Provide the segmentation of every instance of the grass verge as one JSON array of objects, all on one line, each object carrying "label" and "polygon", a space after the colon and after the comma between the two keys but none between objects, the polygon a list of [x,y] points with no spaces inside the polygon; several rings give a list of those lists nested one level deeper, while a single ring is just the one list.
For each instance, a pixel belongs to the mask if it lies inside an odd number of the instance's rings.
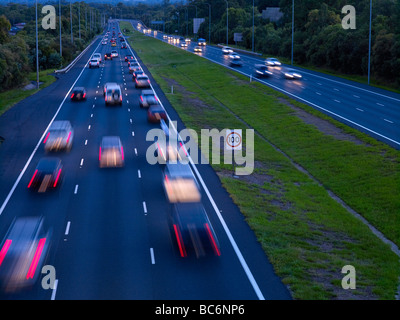
[{"label": "grass verge", "polygon": [[[398,257],[359,220],[329,196],[327,190],[331,190],[396,244],[400,243],[399,213],[400,209],[400,187],[399,152],[308,107],[256,82],[249,83],[246,77],[187,52],[138,33],[134,32],[129,41],[165,93],[174,85],[174,94],[167,94],[169,101],[177,111],[185,125],[199,132],[203,128],[253,128],[255,132],[255,168],[253,174],[234,179],[228,165],[212,165],[222,182],[254,231],[278,274],[296,299],[394,299],[397,289],[400,272]],[[341,284],[344,275],[340,272],[345,264],[354,266],[357,273],[356,290],[343,290]],[[300,164],[316,179],[297,169],[296,164]],[[132,31],[132,27],[127,23],[122,22],[121,27]]]},{"label": "grass verge", "polygon": [[17,103],[22,100],[44,88],[56,81],[56,78],[50,74],[54,72],[54,69],[50,69],[48,70],[44,70],[39,72],[39,82],[41,82],[39,89],[35,88],[34,89],[24,90],[24,86],[30,83],[30,81],[36,81],[36,76],[37,78],[36,72],[31,72],[28,76],[28,82],[23,85],[22,87],[5,91],[0,93],[0,116],[9,109]]}]

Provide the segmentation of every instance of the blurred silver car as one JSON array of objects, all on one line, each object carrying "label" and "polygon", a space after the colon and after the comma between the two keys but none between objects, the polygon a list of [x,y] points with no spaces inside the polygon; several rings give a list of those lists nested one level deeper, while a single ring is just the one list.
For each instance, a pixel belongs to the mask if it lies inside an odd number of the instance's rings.
[{"label": "blurred silver car", "polygon": [[281,73],[284,78],[291,80],[298,80],[302,79],[302,76],[297,70],[288,68],[285,68],[281,70]]},{"label": "blurred silver car", "polygon": [[142,75],[138,75],[135,79],[135,87],[138,88],[149,88],[150,86],[150,81],[147,75],[143,74]]},{"label": "blurred silver car", "polygon": [[99,150],[99,164],[100,168],[109,167],[124,167],[124,154],[123,147],[119,136],[106,136],[102,138]]},{"label": "blurred silver car", "polygon": [[268,58],[265,60],[265,64],[269,66],[281,66],[281,62],[278,59],[274,58]]},{"label": "blurred silver car", "polygon": [[141,108],[145,107],[149,107],[150,105],[154,105],[159,103],[157,98],[153,90],[142,90],[141,94],[139,98],[139,104]]},{"label": "blurred silver car", "polygon": [[59,120],[53,122],[50,127],[45,137],[44,142],[44,148],[46,152],[53,151],[58,151],[63,150],[70,151],[72,147],[72,144],[74,136],[74,131],[70,122],[65,120]]},{"label": "blurred silver car", "polygon": [[230,47],[226,46],[225,45],[222,49],[223,54],[229,54],[233,52],[233,49]]}]

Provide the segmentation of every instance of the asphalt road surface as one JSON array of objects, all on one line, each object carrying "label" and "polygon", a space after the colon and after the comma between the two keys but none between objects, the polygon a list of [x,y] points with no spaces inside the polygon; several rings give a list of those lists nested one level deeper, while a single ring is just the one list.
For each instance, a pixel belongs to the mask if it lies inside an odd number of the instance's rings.
[{"label": "asphalt road surface", "polygon": [[[135,299],[162,300],[166,299],[225,300],[291,299],[289,291],[276,275],[254,234],[208,164],[190,165],[201,186],[202,202],[220,243],[221,255],[202,258],[193,257],[181,258],[167,219],[171,207],[166,199],[162,186],[162,168],[159,164],[151,165],[146,160],[146,151],[152,142],[146,140],[147,131],[160,126],[147,122],[146,111],[139,107],[140,88],[136,90],[124,58],[126,54],[135,52],[130,49],[121,49],[118,40],[116,49],[120,56],[110,61],[102,61],[99,69],[89,69],[87,64],[92,54],[98,51],[102,56],[112,49],[109,42],[102,46],[100,36],[68,73],[61,74],[55,83],[17,104],[0,118],[0,134],[5,140],[0,149],[0,235],[3,240],[15,217],[44,216],[45,228],[52,230],[51,245],[45,264],[53,266],[56,272],[54,288],[44,289],[41,282],[43,274],[32,288],[13,293],[1,292],[0,299],[100,299]],[[47,130],[53,120],[69,120],[76,131],[71,151],[57,153],[64,166],[62,183],[55,191],[42,194],[30,192],[27,187],[39,160],[47,155],[42,144]],[[124,146],[125,164],[124,168],[100,169],[98,162],[99,146],[102,136],[119,135]],[[123,96],[123,107],[104,107],[103,86],[106,82],[116,82],[121,85]],[[184,125],[148,72],[153,87],[172,120],[177,120],[179,131]],[[75,102],[70,101],[70,90],[78,85],[87,88],[87,101]],[[118,23],[111,23],[108,28],[119,32]]]}]

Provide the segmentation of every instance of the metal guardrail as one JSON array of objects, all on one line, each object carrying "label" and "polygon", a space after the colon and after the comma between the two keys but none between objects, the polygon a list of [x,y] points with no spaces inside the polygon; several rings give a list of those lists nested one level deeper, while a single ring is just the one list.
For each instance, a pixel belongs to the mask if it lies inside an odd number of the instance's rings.
[{"label": "metal guardrail", "polygon": [[97,36],[80,54],[66,67],[62,69],[53,71],[57,74],[62,73],[67,73],[86,52],[93,44],[97,40],[99,36]]}]

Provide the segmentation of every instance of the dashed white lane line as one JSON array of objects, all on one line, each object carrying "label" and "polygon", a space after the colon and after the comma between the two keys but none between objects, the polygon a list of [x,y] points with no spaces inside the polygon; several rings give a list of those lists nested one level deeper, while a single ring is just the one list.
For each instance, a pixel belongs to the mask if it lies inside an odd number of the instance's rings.
[{"label": "dashed white lane line", "polygon": [[142,171],[138,170],[138,178],[141,178],[141,172]]},{"label": "dashed white lane line", "polygon": [[145,214],[147,214],[147,208],[146,203],[147,202],[143,201],[143,209]]},{"label": "dashed white lane line", "polygon": [[80,167],[84,166],[83,165],[84,159],[82,158],[80,163]]},{"label": "dashed white lane line", "polygon": [[335,102],[340,103],[340,101],[335,99],[334,100]]},{"label": "dashed white lane line", "polygon": [[55,300],[56,293],[58,284],[58,280],[57,278],[54,282],[54,286],[52,290],[51,300]]},{"label": "dashed white lane line", "polygon": [[65,232],[65,235],[68,235],[69,233],[70,226],[71,222],[69,221],[68,221]]},{"label": "dashed white lane line", "polygon": [[74,194],[77,194],[79,186],[77,185],[76,185],[74,190]]},{"label": "dashed white lane line", "polygon": [[364,112],[364,110],[359,108],[357,108],[355,109],[361,112]]},{"label": "dashed white lane line", "polygon": [[87,139],[86,139],[84,144],[87,145],[88,141]]},{"label": "dashed white lane line", "polygon": [[155,263],[154,251],[153,248],[150,248],[151,262],[152,264],[156,264]]},{"label": "dashed white lane line", "polygon": [[384,104],[378,103],[377,104],[377,105],[382,106],[384,106]]},{"label": "dashed white lane line", "polygon": [[359,98],[361,97],[357,95],[353,95],[353,97],[358,98]]},{"label": "dashed white lane line", "polygon": [[137,157],[138,153],[136,148],[134,148],[135,155],[136,155]]},{"label": "dashed white lane line", "polygon": [[132,132],[132,136],[134,136],[135,135],[133,130]]},{"label": "dashed white lane line", "polygon": [[91,125],[89,125],[88,128],[89,131],[91,129]]},{"label": "dashed white lane line", "polygon": [[383,119],[383,120],[392,124],[395,122],[392,121],[387,119]]},{"label": "dashed white lane line", "polygon": [[317,92],[316,93],[317,95],[321,95],[321,93]]}]

